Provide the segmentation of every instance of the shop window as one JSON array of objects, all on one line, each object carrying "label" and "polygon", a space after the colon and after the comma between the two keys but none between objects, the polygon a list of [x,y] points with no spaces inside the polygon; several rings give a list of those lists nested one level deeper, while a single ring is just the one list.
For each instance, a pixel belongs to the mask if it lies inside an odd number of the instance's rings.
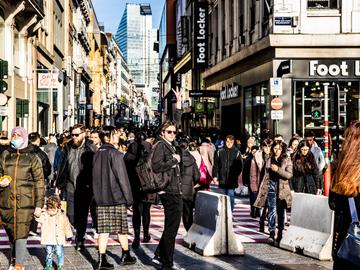
[{"label": "shop window", "polygon": [[[341,145],[341,137],[346,127],[348,127],[353,120],[360,120],[360,114],[359,108],[360,100],[360,85],[359,81],[340,81],[336,82],[330,82],[328,89],[329,98],[328,99],[328,109],[329,131],[334,147]],[[324,81],[297,81],[295,84],[296,94],[295,98],[296,108],[296,118],[295,116],[296,133],[303,135],[306,131],[310,130],[314,132],[316,136],[316,140],[322,147],[324,134],[324,116],[325,110]]]},{"label": "shop window", "polygon": [[267,108],[269,107],[269,98],[268,85],[266,81],[262,83],[258,84],[244,89],[245,101],[244,99],[245,115],[245,137],[253,136],[256,138],[258,145],[263,140],[262,133],[264,130],[269,128],[269,117]]},{"label": "shop window", "polygon": [[308,6],[308,9],[338,9],[339,7],[339,0],[308,0],[307,2]]}]

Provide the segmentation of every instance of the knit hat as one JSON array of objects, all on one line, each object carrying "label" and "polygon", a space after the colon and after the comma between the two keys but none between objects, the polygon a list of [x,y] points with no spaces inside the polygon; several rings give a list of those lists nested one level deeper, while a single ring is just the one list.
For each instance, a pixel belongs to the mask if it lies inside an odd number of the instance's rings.
[{"label": "knit hat", "polygon": [[23,140],[23,144],[17,149],[23,149],[27,147],[28,145],[28,136],[27,131],[23,128],[18,126],[18,127],[13,128],[11,132],[11,136],[12,138],[15,133],[18,134]]}]

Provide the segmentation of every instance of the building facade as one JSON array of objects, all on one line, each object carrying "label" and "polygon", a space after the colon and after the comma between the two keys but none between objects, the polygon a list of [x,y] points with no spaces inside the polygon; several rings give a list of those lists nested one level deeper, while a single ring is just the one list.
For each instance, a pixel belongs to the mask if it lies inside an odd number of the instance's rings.
[{"label": "building facade", "polygon": [[210,38],[209,43],[209,67],[202,75],[207,90],[220,91],[219,112],[221,116],[220,128],[238,136],[253,135],[260,141],[262,133],[267,129],[274,133],[282,133],[287,141],[294,132],[303,135],[308,129],[314,132],[319,140],[324,137],[324,111],[329,110],[329,119],[330,133],[334,138],[348,126],[352,120],[359,120],[360,77],[358,56],[360,52],[358,45],[360,41],[360,15],[359,11],[360,1],[356,0],[344,1],[311,1],[307,0],[269,1],[264,0],[254,1],[219,0],[210,2],[209,9]]}]

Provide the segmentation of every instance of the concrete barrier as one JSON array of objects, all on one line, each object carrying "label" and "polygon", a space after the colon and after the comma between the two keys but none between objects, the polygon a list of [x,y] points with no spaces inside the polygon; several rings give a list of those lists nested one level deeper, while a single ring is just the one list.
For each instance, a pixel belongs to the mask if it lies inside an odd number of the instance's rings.
[{"label": "concrete barrier", "polygon": [[288,250],[301,252],[305,255],[321,260],[331,260],[332,243],[333,233],[334,213],[330,209],[328,205],[328,198],[324,196],[320,196],[302,193],[292,193],[293,197],[293,200],[291,212],[291,221],[290,226],[285,233],[280,243],[280,247]]},{"label": "concrete barrier", "polygon": [[211,256],[227,254],[228,255],[244,255],[244,249],[238,236],[233,232],[232,215],[229,196],[218,194],[217,193],[200,191],[197,195],[195,206],[195,213],[194,222],[190,229],[184,238],[184,246],[185,246],[204,256]]}]

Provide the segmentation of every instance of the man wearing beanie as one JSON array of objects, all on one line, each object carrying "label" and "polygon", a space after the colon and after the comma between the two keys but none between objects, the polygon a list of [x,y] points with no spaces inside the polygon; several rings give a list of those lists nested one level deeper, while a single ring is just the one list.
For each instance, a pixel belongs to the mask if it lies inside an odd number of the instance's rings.
[{"label": "man wearing beanie", "polygon": [[[0,216],[11,244],[11,256],[9,269],[24,269],[23,264],[26,252],[26,241],[29,234],[31,220],[34,214],[39,214],[43,205],[44,197],[44,181],[43,170],[40,159],[32,152],[32,148],[28,146],[28,135],[25,129],[21,127],[15,127],[11,133],[10,147],[1,154],[0,159],[0,185],[2,192],[0,199]],[[23,196],[18,196],[19,193]]]}]

